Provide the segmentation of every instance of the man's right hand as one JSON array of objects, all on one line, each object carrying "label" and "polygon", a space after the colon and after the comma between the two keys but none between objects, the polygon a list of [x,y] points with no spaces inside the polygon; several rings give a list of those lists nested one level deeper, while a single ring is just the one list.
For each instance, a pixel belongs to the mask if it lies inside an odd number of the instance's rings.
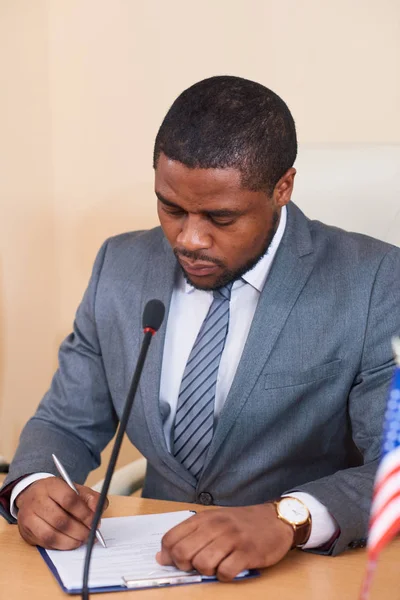
[{"label": "man's right hand", "polygon": [[15,503],[18,509],[18,525],[21,536],[31,545],[39,545],[47,549],[68,550],[77,548],[87,541],[94,514],[100,495],[89,487],[76,484],[79,494],[78,496],[60,477],[49,477],[33,483],[18,495]]}]

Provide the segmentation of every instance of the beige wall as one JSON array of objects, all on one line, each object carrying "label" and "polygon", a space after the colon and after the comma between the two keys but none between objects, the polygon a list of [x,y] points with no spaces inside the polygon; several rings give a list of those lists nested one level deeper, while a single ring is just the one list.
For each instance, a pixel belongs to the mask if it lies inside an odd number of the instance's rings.
[{"label": "beige wall", "polygon": [[51,188],[51,125],[49,117],[49,93],[47,8],[43,2],[34,3],[0,2],[0,245],[0,454],[11,456],[22,424],[42,393],[55,362],[55,332],[57,328],[58,296],[54,211],[54,199]]},{"label": "beige wall", "polygon": [[[256,79],[278,92],[288,103],[296,119],[301,142],[400,143],[400,5],[398,0],[233,0],[179,0],[140,2],[133,0],[0,0],[0,454],[12,457],[19,432],[46,389],[56,365],[56,348],[69,331],[76,306],[84,289],[96,251],[105,237],[121,231],[151,226],[156,223],[152,184],[151,154],[154,135],[167,108],[180,91],[197,80],[213,74],[229,73]],[[125,449],[124,461],[131,456]]]}]

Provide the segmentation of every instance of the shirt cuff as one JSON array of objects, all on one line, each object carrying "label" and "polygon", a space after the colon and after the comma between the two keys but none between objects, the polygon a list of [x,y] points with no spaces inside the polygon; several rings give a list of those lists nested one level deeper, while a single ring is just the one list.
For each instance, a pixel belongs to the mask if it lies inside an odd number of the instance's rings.
[{"label": "shirt cuff", "polygon": [[282,497],[288,496],[297,498],[307,506],[311,516],[311,534],[306,544],[301,547],[305,550],[307,549],[316,548],[325,544],[335,537],[335,536],[339,531],[339,527],[336,521],[324,505],[313,496],[304,492],[293,492],[282,495]]},{"label": "shirt cuff", "polygon": [[36,481],[50,477],[54,477],[54,475],[49,473],[35,473],[24,478],[15,485],[12,491],[10,502],[10,513],[16,520],[17,518],[18,510],[15,504],[15,500],[20,493],[30,485]]}]

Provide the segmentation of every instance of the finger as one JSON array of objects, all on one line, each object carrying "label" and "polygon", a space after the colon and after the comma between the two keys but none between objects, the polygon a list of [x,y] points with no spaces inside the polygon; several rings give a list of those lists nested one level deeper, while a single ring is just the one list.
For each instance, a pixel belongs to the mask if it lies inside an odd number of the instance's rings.
[{"label": "finger", "polygon": [[178,542],[180,542],[197,530],[197,521],[191,517],[182,523],[169,530],[163,537],[161,543],[161,551],[157,553],[156,558],[159,563],[163,565],[170,565],[175,564],[172,554],[172,550]]},{"label": "finger", "polygon": [[29,523],[18,523],[21,534],[26,541],[32,545],[38,545],[48,549],[63,550],[70,550],[75,549],[81,546],[81,542],[55,530],[39,516],[35,514],[32,514],[29,519]]},{"label": "finger", "polygon": [[195,515],[187,519],[181,523],[172,528],[164,535],[162,539],[162,543],[163,547],[167,548],[171,547],[176,544],[179,540],[188,535],[197,529],[198,525],[198,520],[196,517],[199,515]]},{"label": "finger", "polygon": [[[88,527],[90,527],[93,519],[94,514],[83,497],[77,494],[66,484],[63,486],[51,486],[49,490],[49,497],[54,501],[65,511],[71,515],[78,521],[82,522]],[[43,510],[39,511],[37,510],[40,516],[44,516]]]},{"label": "finger", "polygon": [[192,536],[189,534],[180,540],[172,547],[168,548],[162,547],[161,551],[156,554],[156,560],[163,566],[173,565],[179,568],[179,569],[188,571],[192,569],[190,558],[195,554],[196,550],[191,550],[190,548],[191,544],[189,538]]},{"label": "finger", "polygon": [[191,561],[192,567],[202,574],[210,576],[215,575],[220,564],[224,560],[234,551],[235,541],[231,538],[227,536],[219,536],[201,549],[196,555],[192,557]]},{"label": "finger", "polygon": [[192,563],[192,559],[207,543],[206,539],[201,540],[200,536],[195,536],[190,534],[178,542],[171,548],[168,550],[163,549],[156,557],[158,562],[163,565],[174,565],[184,571],[189,571],[193,569]]},{"label": "finger", "polygon": [[[209,545],[218,538],[222,540],[231,539],[226,536],[221,536],[223,526],[216,524],[213,527],[204,525],[200,527],[196,523],[196,529],[191,531],[189,528],[189,533],[184,530],[185,537],[177,540],[175,544],[166,549],[162,550],[160,559],[163,561],[165,557],[165,553],[167,553],[167,558],[176,566],[182,570],[191,570],[194,566],[193,559],[197,554],[203,550],[206,552]],[[173,540],[176,539],[174,534]]]},{"label": "finger", "polygon": [[36,525],[42,521],[37,515],[33,514],[30,515],[29,518],[21,518],[21,514],[19,514],[18,517],[17,525],[22,538],[28,543],[32,545],[36,545],[39,544],[39,538],[37,537],[37,533],[41,529]]},{"label": "finger", "polygon": [[242,571],[249,568],[247,554],[241,551],[234,551],[221,561],[217,569],[216,575],[219,580],[223,582],[227,582],[231,581]]},{"label": "finger", "polygon": [[54,529],[59,532],[64,534],[78,541],[82,544],[87,540],[90,530],[87,526],[80,521],[76,520],[73,516],[62,508],[57,503],[50,499],[48,505],[45,515],[36,513],[40,517]]}]

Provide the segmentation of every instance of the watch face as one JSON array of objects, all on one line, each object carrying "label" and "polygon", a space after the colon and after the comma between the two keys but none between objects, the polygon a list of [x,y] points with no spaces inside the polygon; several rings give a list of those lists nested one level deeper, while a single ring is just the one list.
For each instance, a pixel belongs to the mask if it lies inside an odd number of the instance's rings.
[{"label": "watch face", "polygon": [[279,514],[286,520],[295,525],[299,525],[306,522],[309,517],[309,512],[305,505],[301,501],[296,498],[288,497],[283,497],[279,502],[278,507]]}]

